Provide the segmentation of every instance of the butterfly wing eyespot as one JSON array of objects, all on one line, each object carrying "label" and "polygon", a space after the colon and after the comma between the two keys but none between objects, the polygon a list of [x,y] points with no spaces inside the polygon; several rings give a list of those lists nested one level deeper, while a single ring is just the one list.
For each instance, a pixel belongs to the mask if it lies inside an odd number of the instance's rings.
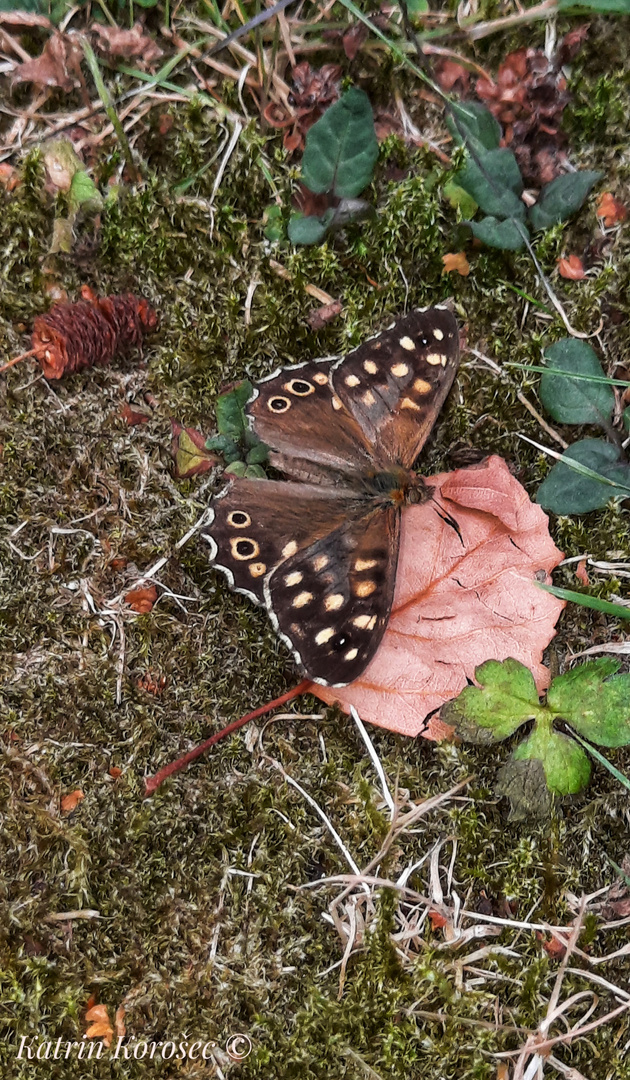
[{"label": "butterfly wing eyespot", "polygon": [[271,397],[267,403],[267,406],[270,411],[277,414],[283,413],[287,411],[291,408],[291,401],[287,398],[279,395]]},{"label": "butterfly wing eyespot", "polygon": [[315,386],[311,383],[303,379],[294,378],[283,384],[283,388],[289,392],[299,397],[305,397],[309,396],[315,392]]}]

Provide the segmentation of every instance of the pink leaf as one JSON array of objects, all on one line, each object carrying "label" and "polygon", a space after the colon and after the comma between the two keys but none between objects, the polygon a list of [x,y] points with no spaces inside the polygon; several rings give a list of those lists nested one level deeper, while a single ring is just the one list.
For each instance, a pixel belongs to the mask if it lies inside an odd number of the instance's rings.
[{"label": "pink leaf", "polygon": [[[546,687],[550,675],[540,661],[565,603],[538,588],[535,581],[550,582],[549,573],[563,557],[549,536],[547,516],[531,500],[500,457],[492,456],[480,465],[428,478],[438,500],[408,508],[403,515],[401,546],[393,608],[388,628],[377,654],[360,679],[341,689],[312,684],[312,692],[328,703],[339,702],[347,712],[354,704],[362,719],[406,735],[441,739],[451,729],[434,717],[426,729],[425,718],[462,690],[483,660],[514,657],[532,669],[539,689]],[[455,519],[463,538],[437,515],[438,506]]]}]

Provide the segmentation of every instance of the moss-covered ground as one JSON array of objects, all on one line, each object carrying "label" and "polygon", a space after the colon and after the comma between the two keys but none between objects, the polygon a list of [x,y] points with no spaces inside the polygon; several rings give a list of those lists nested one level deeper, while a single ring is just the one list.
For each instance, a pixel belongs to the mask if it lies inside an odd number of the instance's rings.
[{"label": "moss-covered ground", "polygon": [[[15,1059],[18,1038],[82,1039],[88,998],[125,1011],[126,1032],[139,1039],[227,1040],[234,1031],[248,1033],[253,1051],[239,1066],[220,1058],[223,1074],[271,1078],[492,1079],[501,1075],[493,1053],[517,1048],[523,1038],[494,1024],[533,1029],[544,1015],[558,965],[526,930],[513,956],[484,963],[485,975],[458,990],[452,951],[439,949],[441,934],[425,929],[425,948],[404,968],[390,941],[395,897],[377,892],[377,920],[348,966],[343,997],[338,1001],[340,938],[324,916],[332,890],[295,888],[322,875],[347,872],[347,864],[321,820],[243,730],[144,800],[143,778],[238,716],[287,691],[299,677],[263,614],[209,571],[202,545],[193,539],[159,573],[160,599],[152,611],[117,624],[102,611],[194,524],[222,479],[213,473],[187,482],[173,479],[169,418],[212,431],[214,399],[222,383],[353,346],[406,307],[453,296],[472,345],[497,360],[540,361],[540,346],[566,334],[559,318],[543,321],[509,286],[545,300],[529,256],[487,250],[472,254],[470,276],[444,275],[441,255],[457,249],[455,213],[441,195],[448,175],[433,156],[390,137],[384,144],[371,195],[378,215],[315,248],[271,247],[263,237],[262,212],[273,199],[270,175],[287,211],[296,171],[282,148],[282,133],[262,133],[257,117],[243,130],[213,200],[214,230],[210,226],[215,167],[179,198],[173,186],[200,169],[229,130],[209,108],[179,102],[161,110],[175,120],[164,136],[159,109],[149,113],[136,148],[144,162],[144,182],[124,185],[102,214],[99,230],[85,220],[72,255],[47,257],[55,213],[37,153],[22,161],[23,183],[0,199],[0,347],[6,358],[21,350],[34,315],[48,307],[51,281],[76,298],[83,283],[104,294],[132,290],[148,297],[160,312],[161,326],[143,354],[48,386],[29,360],[3,377],[0,396],[1,500],[2,759],[0,773],[0,1076],[78,1078],[210,1075],[210,1066],[192,1062],[99,1060],[37,1063]],[[498,758],[470,747],[437,745],[371,730],[387,775],[416,800],[444,791],[474,772],[465,800],[450,802],[392,848],[379,873],[395,877],[440,838],[457,837],[456,890],[474,908],[485,894],[558,926],[570,920],[565,890],[580,896],[610,883],[628,848],[628,792],[599,766],[584,794],[555,808],[551,820],[512,826],[491,791]],[[296,708],[322,719],[281,719],[265,733],[265,749],[324,809],[359,866],[365,866],[378,850],[389,825],[373,769],[352,721],[307,697]],[[521,388],[535,401],[537,377],[517,374],[503,383],[469,355],[421,463],[426,473],[455,467],[469,450],[501,453],[533,496],[549,465],[518,434],[540,440],[541,430],[516,397]],[[606,188],[623,198],[630,178],[628,19],[596,21],[572,75],[573,102],[564,119],[576,166],[604,170]],[[591,332],[604,317],[600,339],[606,364],[630,362],[630,228],[625,225],[594,275],[578,283],[555,281],[575,327]],[[630,537],[625,507],[550,523],[564,554],[625,559]],[[592,1080],[630,1077],[630,1018],[625,1013],[557,1055]],[[574,607],[561,618],[552,661],[623,632],[618,622]],[[549,275],[562,251],[581,251],[598,231],[594,196],[575,221],[540,238],[536,254]],[[544,27],[536,25],[478,42],[473,55],[492,70],[511,48],[544,42]],[[398,81],[420,128],[439,116],[385,60],[379,78],[364,83],[376,102]],[[343,300],[343,315],[317,334],[309,329],[310,283]],[[102,184],[117,166],[119,151],[114,141],[100,146],[93,173]],[[627,940],[624,926],[593,941],[593,952],[612,952]],[[130,427],[120,414],[126,400],[149,409],[149,422]],[[629,990],[623,958],[605,966],[606,978]],[[61,812],[59,798],[79,788],[85,796],[73,812]],[[51,913],[97,911],[97,917],[49,921]],[[147,672],[167,679],[161,694],[145,689]],[[565,995],[590,987],[580,976],[566,976]],[[576,587],[573,567],[556,572],[556,584]],[[600,595],[623,592],[623,582],[604,577]],[[628,773],[630,752],[614,751],[610,757]],[[247,324],[245,302],[252,282],[257,283]],[[427,881],[424,869],[413,880],[421,892]],[[619,1003],[600,987],[607,1009]],[[417,1018],[414,1008],[444,1017]],[[347,70],[361,80],[360,60]]]}]

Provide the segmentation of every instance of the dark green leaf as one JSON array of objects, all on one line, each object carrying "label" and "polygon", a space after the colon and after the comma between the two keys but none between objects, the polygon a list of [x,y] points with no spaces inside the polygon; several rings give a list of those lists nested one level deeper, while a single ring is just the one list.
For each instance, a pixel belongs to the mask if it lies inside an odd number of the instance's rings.
[{"label": "dark green leaf", "polygon": [[246,454],[246,463],[249,465],[260,465],[265,463],[268,459],[268,453],[269,449],[267,445],[260,441]]},{"label": "dark green leaf", "polygon": [[558,9],[563,10],[575,8],[587,9],[594,12],[603,13],[609,13],[630,14],[630,0],[558,0]]},{"label": "dark green leaf", "polygon": [[587,784],[590,777],[590,764],[584,751],[574,740],[543,725],[539,725],[534,728],[529,737],[517,746],[512,756],[515,761],[522,761],[536,759],[542,762],[547,785],[552,794],[565,795],[577,793]]},{"label": "dark green leaf", "polygon": [[518,196],[523,189],[523,181],[514,154],[509,150],[503,148],[484,152],[479,155],[479,163],[470,157],[464,168],[457,173],[454,178],[455,182],[473,197],[483,211],[490,215],[501,218],[515,217],[523,221],[526,213],[525,205]]},{"label": "dark green leaf", "polygon": [[579,171],[558,177],[543,188],[536,204],[529,209],[530,221],[535,229],[545,229],[565,220],[577,211],[583,204],[592,188],[602,177],[604,173],[592,171]]},{"label": "dark green leaf", "polygon": [[73,175],[69,192],[69,200],[72,207],[75,211],[81,207],[85,210],[89,210],[93,212],[97,212],[101,210],[103,206],[103,200],[96,185],[90,176],[84,170],[79,169]]},{"label": "dark green leaf", "polygon": [[210,450],[216,450],[223,454],[228,453],[238,453],[238,449],[234,440],[225,435],[216,435],[218,436],[209,437],[205,443],[205,447]]},{"label": "dark green leaf", "polygon": [[[558,422],[570,424],[600,424],[608,422],[615,405],[615,397],[612,388],[608,384],[550,374],[546,374],[541,377],[540,398],[547,412]],[[596,353],[587,342],[573,338],[566,338],[545,349],[545,357],[554,368],[567,372],[604,378],[604,373]]]},{"label": "dark green leaf", "polygon": [[474,675],[480,687],[470,686],[465,688],[456,699],[449,702],[443,707],[441,715],[446,723],[455,726],[458,735],[465,740],[481,744],[487,744],[507,738],[515,732],[519,726],[537,715],[541,708],[537,691],[531,671],[515,659],[509,658],[502,662],[491,660],[478,667]]},{"label": "dark green leaf", "polygon": [[315,193],[331,192],[340,197],[352,198],[358,196],[371,180],[378,153],[378,144],[375,133],[372,109],[368,97],[362,90],[351,88],[334,104],[323,115],[308,131],[302,165],[302,178],[305,185]]},{"label": "dark green leaf", "polygon": [[542,760],[535,758],[524,760],[516,760],[512,754],[507,762],[498,772],[494,790],[499,797],[507,797],[511,804],[509,820],[516,822],[531,818],[547,817],[551,812],[553,798],[547,786]]},{"label": "dark green leaf", "polygon": [[[580,514],[603,508],[612,497],[623,498],[630,497],[630,466],[620,462],[616,447],[602,440],[586,439],[573,444],[564,452],[562,460],[558,461],[539,488],[536,497],[536,502],[544,508],[558,514]],[[565,459],[572,459],[603,478],[602,479],[584,474],[565,463]],[[622,484],[622,488],[606,483],[606,479]]]},{"label": "dark green leaf", "polygon": [[246,465],[244,474],[245,478],[266,479],[266,474],[263,468],[257,464]]},{"label": "dark green leaf", "polygon": [[238,442],[243,436],[244,432],[249,426],[244,413],[244,408],[252,393],[252,385],[248,380],[244,380],[234,389],[220,396],[215,403],[218,430],[220,435],[225,435]]},{"label": "dark green leaf", "polygon": [[583,737],[599,745],[610,747],[617,747],[630,743],[630,674],[616,675],[621,663],[617,659],[601,658],[580,665],[565,674],[554,679],[547,695],[547,705],[558,716],[563,718]]},{"label": "dark green leaf", "polygon": [[[467,222],[476,237],[489,246],[499,248],[503,250],[519,250],[526,244],[523,236],[516,223],[511,220],[501,221],[491,215],[478,222]],[[523,232],[528,236],[526,226],[520,225]]]},{"label": "dark green leaf", "polygon": [[334,209],[329,209],[322,219],[314,216],[305,216],[298,213],[291,216],[288,225],[288,236],[292,243],[306,245],[315,244],[322,240],[329,228],[334,216]]},{"label": "dark green leaf", "polygon": [[[248,467],[242,460],[236,460],[228,465],[224,471],[226,474],[240,478],[244,478],[246,475]],[[248,468],[254,468],[252,466]]]},{"label": "dark green leaf", "polygon": [[450,105],[452,115],[447,118],[447,125],[456,142],[461,145],[473,143],[473,147],[489,150],[495,149],[499,147],[501,136],[501,129],[499,123],[490,111],[479,102],[466,101]]}]

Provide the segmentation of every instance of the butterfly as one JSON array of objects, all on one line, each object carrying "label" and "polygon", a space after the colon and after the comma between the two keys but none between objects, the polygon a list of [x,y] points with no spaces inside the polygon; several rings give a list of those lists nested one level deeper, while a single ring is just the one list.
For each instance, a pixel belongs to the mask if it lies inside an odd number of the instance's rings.
[{"label": "butterfly", "polygon": [[266,608],[275,629],[310,679],[323,685],[344,686],[359,677],[375,655],[387,625],[393,601],[403,506],[431,499],[430,488],[411,468],[430,432],[455,377],[459,358],[459,334],[456,320],[447,306],[439,306],[413,311],[342,358],[319,359],[280,369],[257,383],[245,410],[252,430],[270,449],[269,462],[287,477],[287,481],[235,478],[210,502],[211,521],[201,534],[210,546],[211,566],[222,571],[233,589]]}]

